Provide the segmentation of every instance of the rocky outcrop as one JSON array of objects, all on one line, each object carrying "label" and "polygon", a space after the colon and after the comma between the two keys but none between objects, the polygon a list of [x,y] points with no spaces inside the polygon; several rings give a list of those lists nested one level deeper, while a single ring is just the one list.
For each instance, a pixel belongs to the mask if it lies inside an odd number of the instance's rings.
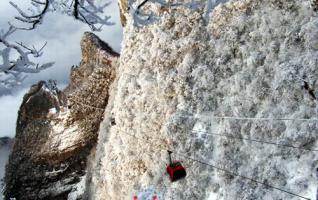
[{"label": "rocky outcrop", "polygon": [[97,140],[99,125],[103,118],[104,109],[108,102],[109,92],[109,87],[115,77],[115,69],[117,66],[119,54],[115,52],[95,35],[91,33],[85,33],[81,43],[82,53],[82,60],[79,66],[72,68],[71,75],[71,81],[68,87],[62,92],[58,89],[53,81],[46,82],[42,81],[32,86],[30,90],[24,97],[18,113],[15,143],[6,168],[5,182],[6,186],[5,191],[5,195],[6,199],[13,197],[20,200],[27,199],[81,199],[84,189],[82,188],[85,184],[86,164],[88,155],[93,151]]},{"label": "rocky outcrop", "polygon": [[[267,186],[272,185],[308,198],[315,199],[317,182],[315,174],[318,163],[318,157],[315,152],[277,146],[232,138],[245,138],[314,149],[318,149],[318,121],[302,120],[276,120],[272,118],[309,119],[317,119],[317,100],[318,54],[318,19],[311,0],[232,0],[219,5],[213,9],[213,5],[208,5],[207,1],[173,0],[168,2],[176,6],[162,5],[157,1],[149,1],[143,8],[143,13],[152,13],[154,21],[136,26],[137,21],[132,16],[127,15],[120,66],[118,72],[118,83],[111,93],[112,103],[108,104],[100,131],[96,155],[91,171],[92,175],[89,192],[91,200],[127,200],[147,189],[151,188],[165,200],[175,199],[190,200],[196,199],[223,200],[244,199],[248,200],[281,199],[299,199],[299,197]],[[167,161],[166,149],[174,150],[176,160],[182,160],[187,169],[188,177],[172,184],[165,172]],[[257,184],[248,179],[237,176],[237,174],[254,179],[264,184]],[[116,124],[111,124],[110,114],[114,116]],[[271,120],[257,120],[257,118],[268,118]],[[136,1],[135,7],[142,1]],[[197,162],[188,157],[202,161]],[[211,3],[223,1],[208,1]],[[231,118],[216,118],[226,116]]]}]

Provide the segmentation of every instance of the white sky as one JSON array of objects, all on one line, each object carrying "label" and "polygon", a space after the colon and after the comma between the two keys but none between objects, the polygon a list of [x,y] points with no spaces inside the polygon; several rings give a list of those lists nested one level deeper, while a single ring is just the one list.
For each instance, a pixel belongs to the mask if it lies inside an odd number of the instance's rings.
[{"label": "white sky", "polygon": [[[22,41],[23,43],[38,46],[42,46],[46,41],[48,43],[44,50],[44,55],[37,61],[44,63],[54,61],[55,65],[51,68],[38,74],[28,76],[22,87],[14,90],[12,95],[0,97],[0,137],[7,136],[13,137],[15,133],[15,125],[18,109],[22,100],[23,94],[29,89],[30,85],[42,80],[52,79],[57,80],[60,85],[68,84],[71,65],[77,65],[80,61],[81,54],[80,49],[80,41],[82,34],[86,31],[90,31],[89,27],[86,25],[74,20],[73,18],[54,13],[46,16],[43,24],[33,31],[21,31],[11,37],[11,41]],[[96,34],[103,40],[109,44],[115,50],[119,52],[122,39],[122,30],[119,18],[119,13],[117,0],[112,0],[112,4],[105,9],[105,14],[111,16],[116,25],[103,27],[103,31]],[[9,4],[9,0],[0,0],[0,29],[6,29],[8,21],[12,21],[17,12]],[[25,4],[30,1],[18,1],[16,0],[17,4],[23,7],[22,2]]]}]

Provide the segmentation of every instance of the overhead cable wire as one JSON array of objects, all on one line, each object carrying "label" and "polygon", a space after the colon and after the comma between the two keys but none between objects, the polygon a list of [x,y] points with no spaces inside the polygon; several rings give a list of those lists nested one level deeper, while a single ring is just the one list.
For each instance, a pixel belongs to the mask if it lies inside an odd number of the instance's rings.
[{"label": "overhead cable wire", "polygon": [[252,120],[269,121],[313,121],[311,122],[317,121],[318,123],[318,118],[275,118],[257,117],[245,117],[227,116],[209,116],[203,115],[198,117],[189,115],[190,116],[182,115],[180,116],[176,115],[176,117],[187,118],[196,118],[194,119],[201,118],[217,119],[221,119],[238,120]]},{"label": "overhead cable wire", "polygon": [[139,4],[137,8],[138,10],[148,2],[150,0],[144,0],[143,2]]},{"label": "overhead cable wire", "polygon": [[273,189],[278,190],[285,193],[295,196],[296,196],[303,199],[310,200],[312,200],[311,199],[297,194],[275,186],[267,184],[267,183],[259,181],[249,177],[245,176],[239,174],[223,168],[217,166],[210,163],[199,160],[196,159],[188,156],[182,155],[178,153],[175,154],[178,154],[180,156],[201,164],[209,166],[225,173],[230,175],[238,177],[249,180],[256,183]]},{"label": "overhead cable wire", "polygon": [[214,136],[218,136],[225,137],[238,140],[244,140],[254,142],[261,143],[283,147],[298,149],[307,151],[318,152],[318,150],[316,149],[312,149],[301,147],[299,147],[287,144],[282,144],[269,141],[265,141],[253,139],[251,139],[243,137],[237,137],[226,134],[211,133],[205,132],[196,131],[192,131],[192,133],[202,133],[206,135]]},{"label": "overhead cable wire", "polygon": [[73,95],[71,98],[69,98],[67,99],[75,103],[83,106],[86,107],[99,110],[103,110],[104,112],[105,108],[98,107],[90,105],[83,103],[82,103],[79,101],[75,100],[76,98],[75,99]]},{"label": "overhead cable wire", "polygon": [[[264,182],[259,181],[249,177],[245,176],[239,174],[212,164],[208,162],[203,161],[184,155],[182,154],[184,153],[176,153],[173,151],[171,151],[180,156],[201,164],[209,166],[225,173],[248,180],[249,180],[256,183],[273,189],[289,194],[303,199],[310,200],[312,200],[311,199],[297,194],[275,186],[273,186]],[[145,139],[137,137],[137,136],[130,134],[126,132],[122,132],[125,134],[135,138],[138,140],[143,140],[144,142],[151,143],[149,140],[145,140]],[[161,147],[156,147],[156,149],[164,150],[168,150]],[[152,145],[151,144],[151,148],[153,148],[156,146]],[[143,153],[147,153],[149,155],[147,152],[143,152]],[[149,138],[147,139],[152,138],[147,136]]]}]

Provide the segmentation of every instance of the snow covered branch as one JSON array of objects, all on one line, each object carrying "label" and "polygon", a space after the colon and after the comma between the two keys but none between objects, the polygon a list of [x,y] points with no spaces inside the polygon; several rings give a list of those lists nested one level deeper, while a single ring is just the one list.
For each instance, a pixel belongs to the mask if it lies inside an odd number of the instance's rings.
[{"label": "snow covered branch", "polygon": [[52,66],[53,64],[52,62],[40,65],[40,64],[32,62],[30,58],[32,57],[34,58],[41,57],[43,48],[47,44],[44,44],[41,48],[37,49],[35,46],[29,47],[22,43],[17,43],[19,42],[12,43],[8,41],[8,37],[15,32],[17,28],[10,25],[8,30],[5,32],[2,30],[0,34],[0,42],[2,49],[0,49],[0,59],[2,63],[0,61],[0,95],[4,93],[8,93],[13,86],[19,85],[26,76],[24,75],[27,73],[37,73]]},{"label": "snow covered branch", "polygon": [[27,9],[23,9],[13,2],[9,2],[17,11],[19,15],[15,17],[16,21],[13,23],[9,22],[9,27],[7,31],[1,29],[0,36],[0,95],[9,92],[12,87],[20,84],[25,77],[25,74],[30,73],[37,73],[52,66],[52,62],[44,64],[39,64],[32,61],[32,59],[40,57],[43,53],[43,48],[45,47],[46,43],[40,48],[36,48],[33,46],[29,46],[20,42],[13,42],[8,39],[9,37],[19,30],[34,30],[42,23],[46,14],[50,12],[59,12],[67,15],[86,24],[94,31],[100,31],[103,25],[111,25],[115,24],[110,21],[110,16],[105,16],[103,11],[111,2],[107,2],[102,4],[94,0],[30,0],[31,7]]},{"label": "snow covered branch", "polygon": [[[19,29],[28,30],[35,29],[37,25],[41,24],[45,16],[49,12],[53,12],[57,11],[67,15],[75,18],[75,19],[87,24],[93,31],[100,31],[103,25],[114,25],[110,20],[110,16],[103,16],[102,18],[104,8],[108,6],[111,2],[107,2],[103,4],[99,4],[93,0],[31,0],[32,7],[27,10],[31,13],[27,13],[20,8],[19,6],[12,2],[9,3],[18,11],[19,15],[14,18],[18,21],[28,25],[27,27],[20,27],[16,25],[11,25]],[[96,26],[99,25],[99,27]]]},{"label": "snow covered branch", "polygon": [[30,15],[26,13],[21,9],[15,3],[11,2],[10,3],[19,13],[22,16],[17,16],[14,18],[21,22],[28,24],[30,24],[30,26],[25,28],[17,27],[11,24],[10,25],[18,29],[30,30],[35,29],[38,24],[41,24],[44,17],[48,10],[49,6],[49,0],[45,0],[45,2],[43,2],[35,0],[31,0],[33,6],[37,8],[39,10],[41,6],[43,7],[41,11],[39,13],[35,13],[35,11],[34,10],[30,10],[33,12]]},{"label": "snow covered branch", "polygon": [[194,11],[199,10],[205,10],[205,11],[202,17],[206,21],[208,21],[209,15],[214,8],[218,5],[222,3],[229,1],[227,0],[207,0],[206,2],[198,0],[193,0],[185,3],[184,1],[180,1],[180,2],[177,0],[172,3],[165,0],[144,0],[140,3],[136,5],[137,0],[128,0],[129,10],[131,15],[132,15],[134,22],[135,27],[140,27],[151,24],[160,19],[160,16],[158,16],[152,12],[147,11],[143,11],[143,7],[147,4],[154,3],[156,3],[163,7],[182,7],[187,8]]}]

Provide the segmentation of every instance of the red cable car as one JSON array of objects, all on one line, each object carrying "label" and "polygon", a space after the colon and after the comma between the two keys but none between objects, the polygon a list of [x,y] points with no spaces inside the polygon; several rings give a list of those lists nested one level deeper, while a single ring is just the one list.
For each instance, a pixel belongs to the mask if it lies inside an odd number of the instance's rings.
[{"label": "red cable car", "polygon": [[169,174],[171,182],[177,181],[181,179],[186,177],[186,171],[184,167],[182,166],[180,161],[174,161],[172,162],[171,156],[172,152],[168,150],[169,158],[169,162],[170,162],[166,169],[168,174]]}]

